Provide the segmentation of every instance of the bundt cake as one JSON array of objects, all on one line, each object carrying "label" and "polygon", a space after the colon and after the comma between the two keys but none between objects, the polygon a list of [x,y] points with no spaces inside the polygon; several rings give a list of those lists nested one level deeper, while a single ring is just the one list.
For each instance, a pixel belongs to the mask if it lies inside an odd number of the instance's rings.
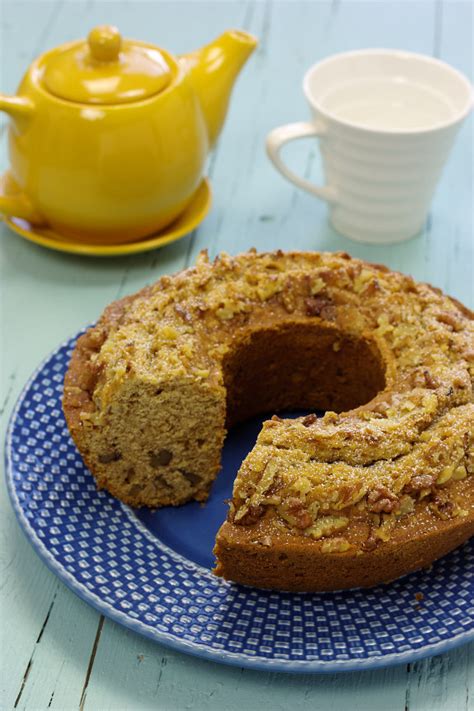
[{"label": "bundt cake", "polygon": [[288,410],[325,411],[325,415],[283,419],[275,416],[265,422],[255,445],[237,473],[227,519],[216,540],[217,574],[233,581],[273,589],[313,591],[375,585],[428,565],[474,534],[474,323],[471,312],[433,287],[379,265],[369,264],[342,253],[258,253],[252,251],[236,257],[221,254],[212,264],[203,252],[196,265],[109,306],[99,321],[78,340],[65,380],[64,411],[71,434],[98,485],[132,506],[178,505],[191,499],[204,501],[220,468],[221,452],[228,427],[254,415]]}]

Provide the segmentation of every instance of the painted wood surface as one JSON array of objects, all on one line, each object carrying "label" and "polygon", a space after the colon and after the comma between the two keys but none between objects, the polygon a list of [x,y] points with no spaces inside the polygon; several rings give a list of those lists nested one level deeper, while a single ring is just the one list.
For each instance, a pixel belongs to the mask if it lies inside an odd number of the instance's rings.
[{"label": "painted wood surface", "polygon": [[[264,136],[273,126],[308,117],[300,85],[303,72],[311,63],[333,52],[369,46],[399,47],[438,56],[470,75],[473,65],[473,6],[471,2],[443,1],[396,2],[343,0],[303,2],[84,2],[80,0],[30,2],[3,0],[0,4],[0,90],[12,93],[29,63],[36,54],[61,42],[85,35],[93,24],[116,23],[127,35],[153,41],[177,53],[199,46],[227,27],[242,27],[260,36],[260,47],[243,72],[235,90],[228,122],[208,166],[214,189],[214,209],[203,225],[188,237],[164,249],[135,257],[100,260],[61,255],[29,244],[0,226],[0,306],[2,322],[0,432],[2,444],[12,405],[33,368],[59,342],[96,317],[108,302],[193,262],[199,250],[207,246],[212,256],[221,249],[234,254],[249,247],[345,250],[356,256],[385,263],[436,285],[473,306],[472,120],[463,128],[437,191],[425,233],[416,239],[390,248],[357,245],[334,233],[328,225],[324,206],[285,182],[271,166],[263,151]],[[276,675],[223,667],[170,651],[125,630],[103,618],[65,588],[41,563],[16,524],[2,481],[0,491],[0,709],[77,709],[244,710],[331,709],[338,711],[403,710],[459,711],[473,708],[474,644],[421,663],[368,673],[319,676]],[[287,150],[290,164],[315,181],[322,175],[316,145],[300,141]],[[0,141],[0,169],[7,167],[5,140]]]}]

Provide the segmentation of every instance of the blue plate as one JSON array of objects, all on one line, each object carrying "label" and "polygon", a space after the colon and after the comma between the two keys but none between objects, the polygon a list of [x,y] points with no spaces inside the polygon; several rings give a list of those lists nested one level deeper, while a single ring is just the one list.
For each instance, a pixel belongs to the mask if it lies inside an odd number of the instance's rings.
[{"label": "blue plate", "polygon": [[211,574],[213,538],[227,511],[223,500],[229,496],[233,479],[245,453],[253,446],[260,422],[250,422],[230,433],[224,451],[224,465],[205,506],[195,503],[154,512],[132,510],[96,487],[68,433],[61,406],[64,375],[76,337],[56,350],[35,372],[22,393],[12,415],[7,436],[7,480],[12,503],[20,523],[41,559],[77,594],[104,614],[132,630],[177,650],[223,663],[258,669],[291,672],[325,672],[371,669],[415,660],[446,651],[474,639],[474,547],[471,541],[428,569],[391,584],[370,589],[327,594],[295,594],[263,591],[224,582]]}]

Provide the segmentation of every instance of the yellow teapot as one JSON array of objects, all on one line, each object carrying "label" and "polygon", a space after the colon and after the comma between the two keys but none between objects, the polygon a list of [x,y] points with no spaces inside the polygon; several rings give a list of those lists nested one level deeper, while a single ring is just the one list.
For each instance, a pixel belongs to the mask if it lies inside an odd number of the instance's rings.
[{"label": "yellow teapot", "polygon": [[45,53],[33,62],[14,97],[0,95],[0,109],[10,115],[9,144],[11,168],[7,179],[16,189],[0,198],[0,212],[25,219],[34,224],[47,225],[59,233],[82,242],[113,244],[135,241],[162,229],[178,217],[191,201],[202,179],[206,156],[215,143],[224,121],[233,84],[239,71],[257,44],[255,37],[241,31],[228,31],[201,50],[176,58],[164,50],[143,42],[123,39],[115,27],[101,26],[91,30],[87,40],[68,43]]}]

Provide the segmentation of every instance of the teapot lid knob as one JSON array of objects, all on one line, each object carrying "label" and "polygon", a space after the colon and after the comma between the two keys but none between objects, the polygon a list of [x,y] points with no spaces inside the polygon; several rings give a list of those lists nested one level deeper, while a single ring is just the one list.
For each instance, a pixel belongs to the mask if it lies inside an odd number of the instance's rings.
[{"label": "teapot lid knob", "polygon": [[157,95],[169,86],[177,72],[177,66],[171,57],[153,45],[138,41],[123,39],[118,29],[110,25],[102,25],[92,29],[88,36],[87,41],[81,40],[61,46],[47,54],[42,79],[43,87],[53,95],[69,101],[89,104],[110,105],[132,103]]},{"label": "teapot lid knob", "polygon": [[122,44],[122,38],[117,28],[110,25],[102,25],[96,27],[91,30],[88,36],[88,44],[90,53],[94,60],[104,62],[112,62],[118,59]]}]

